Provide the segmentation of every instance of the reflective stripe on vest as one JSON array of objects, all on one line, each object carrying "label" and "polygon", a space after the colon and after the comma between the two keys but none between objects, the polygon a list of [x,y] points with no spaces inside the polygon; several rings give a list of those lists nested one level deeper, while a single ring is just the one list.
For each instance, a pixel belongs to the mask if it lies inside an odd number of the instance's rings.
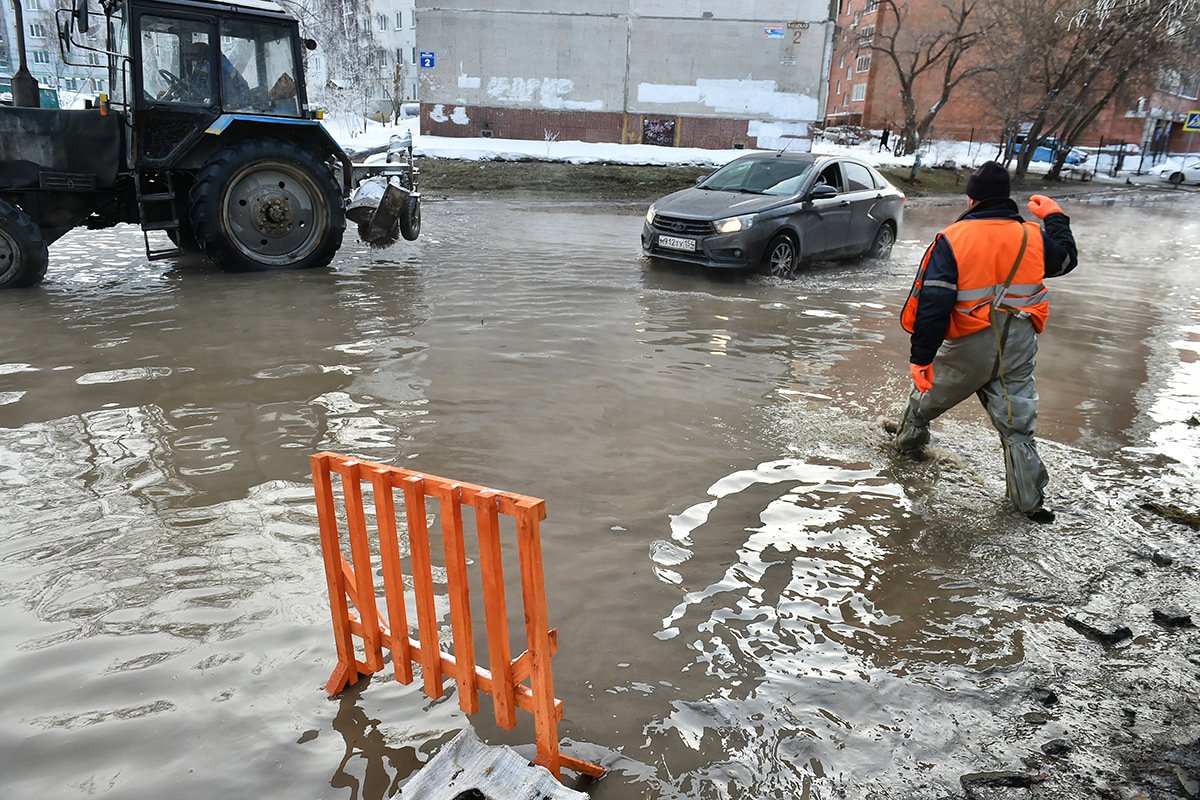
[{"label": "reflective stripe on vest", "polygon": [[1025,252],[1007,290],[997,299],[1012,268],[1021,244],[1021,229],[1010,220],[965,220],[953,224],[939,233],[936,239],[945,237],[954,254],[958,268],[958,284],[953,285],[945,281],[925,281],[924,276],[934,245],[926,251],[902,313],[902,326],[911,333],[915,324],[920,293],[924,285],[956,291],[956,302],[945,336],[949,339],[960,338],[990,326],[990,308],[994,303],[1000,310],[1030,319],[1038,333],[1043,331],[1048,315],[1048,291],[1044,285],[1044,254],[1041,230],[1037,223],[1027,222],[1029,236]]}]

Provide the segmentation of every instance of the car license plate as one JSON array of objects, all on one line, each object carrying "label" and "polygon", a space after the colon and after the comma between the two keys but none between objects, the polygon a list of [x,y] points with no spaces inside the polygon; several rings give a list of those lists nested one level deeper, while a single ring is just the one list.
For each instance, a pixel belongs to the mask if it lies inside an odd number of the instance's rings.
[{"label": "car license plate", "polygon": [[696,249],[696,241],[693,239],[668,236],[659,236],[657,241],[660,246],[666,248],[694,252]]}]

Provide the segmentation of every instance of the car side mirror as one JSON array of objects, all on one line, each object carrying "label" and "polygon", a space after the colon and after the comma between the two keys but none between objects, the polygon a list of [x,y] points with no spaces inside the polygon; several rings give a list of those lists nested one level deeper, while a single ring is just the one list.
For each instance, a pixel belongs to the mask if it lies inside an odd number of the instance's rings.
[{"label": "car side mirror", "polygon": [[827,184],[818,184],[808,193],[808,200],[817,200],[828,199],[837,196],[838,192],[836,188]]},{"label": "car side mirror", "polygon": [[694,185],[699,185],[709,177],[709,175],[701,175],[696,178]]}]

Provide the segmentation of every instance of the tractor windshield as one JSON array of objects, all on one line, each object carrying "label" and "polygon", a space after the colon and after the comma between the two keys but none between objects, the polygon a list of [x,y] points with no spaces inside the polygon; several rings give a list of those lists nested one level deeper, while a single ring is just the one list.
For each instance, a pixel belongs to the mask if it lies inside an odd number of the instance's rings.
[{"label": "tractor windshield", "polygon": [[164,103],[210,105],[214,97],[214,89],[211,77],[211,45],[210,26],[203,22],[146,15],[141,19],[142,82],[146,100]]},{"label": "tractor windshield", "polygon": [[299,117],[300,111],[296,80],[297,75],[291,29],[284,26],[258,22],[222,20],[220,29],[222,106],[225,111],[241,111]]}]

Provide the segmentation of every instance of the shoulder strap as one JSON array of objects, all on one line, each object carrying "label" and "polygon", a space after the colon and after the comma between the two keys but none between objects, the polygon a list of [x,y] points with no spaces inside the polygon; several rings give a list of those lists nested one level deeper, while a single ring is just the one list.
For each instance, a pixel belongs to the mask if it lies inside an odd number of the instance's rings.
[{"label": "shoulder strap", "polygon": [[1004,283],[1003,287],[996,295],[991,305],[995,309],[999,309],[1003,302],[1003,298],[1013,281],[1027,247],[1028,239],[1028,229],[1024,223],[1021,223],[1022,233],[1022,242],[1014,263]]}]

